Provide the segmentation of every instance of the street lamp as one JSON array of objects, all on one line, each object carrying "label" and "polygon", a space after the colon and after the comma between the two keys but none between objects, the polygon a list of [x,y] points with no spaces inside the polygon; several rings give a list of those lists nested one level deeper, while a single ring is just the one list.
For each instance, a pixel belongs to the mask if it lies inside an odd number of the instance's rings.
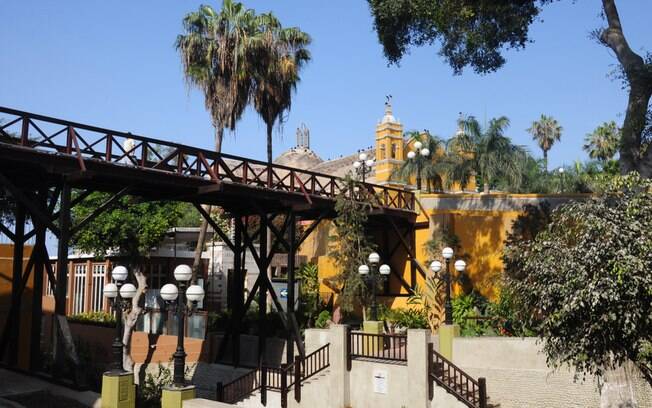
[{"label": "street lamp", "polygon": [[[174,363],[173,382],[175,387],[185,387],[185,382],[184,374],[185,368],[185,360],[186,354],[184,348],[184,320],[186,312],[192,312],[198,302],[204,298],[204,291],[202,287],[197,285],[191,285],[186,287],[192,275],[192,270],[190,266],[186,265],[178,265],[174,271],[174,278],[178,282],[179,288],[171,283],[166,284],[161,288],[160,295],[163,300],[169,305],[176,303],[177,309],[177,321],[178,325],[177,336],[177,348],[173,356]],[[186,300],[191,301],[193,305],[191,309],[187,311]]]},{"label": "street lamp", "polygon": [[378,282],[385,280],[392,270],[387,264],[380,265],[378,269],[378,265],[380,261],[380,255],[374,251],[368,257],[368,262],[371,266],[371,268],[365,264],[359,266],[358,271],[362,278],[369,287],[370,284],[372,293],[371,316],[372,321],[378,321],[377,300],[377,290]]},{"label": "street lamp", "polygon": [[123,338],[122,314],[123,310],[127,311],[130,307],[131,299],[135,296],[137,289],[132,283],[122,284],[128,278],[128,271],[126,267],[122,266],[116,266],[111,273],[114,283],[109,283],[104,286],[103,291],[104,296],[109,300],[110,306],[115,312],[116,318],[116,332],[114,340],[112,344],[113,362],[110,370],[115,373],[119,373],[124,372],[123,367],[123,349],[122,336]]},{"label": "street lamp", "polygon": [[560,176],[560,193],[563,193],[564,191],[564,175],[565,171],[564,167],[560,167],[558,170],[558,172]]},{"label": "street lamp", "polygon": [[370,172],[373,165],[374,165],[374,159],[368,159],[366,152],[361,152],[358,157],[358,160],[353,163],[354,169],[360,174],[363,184],[366,180],[366,175]]},{"label": "street lamp", "polygon": [[[445,324],[449,325],[453,324],[451,294],[451,286],[452,278],[450,268],[450,263],[454,253],[453,248],[447,247],[442,250],[442,257],[444,258],[446,265],[446,273],[442,275],[440,272],[443,268],[442,262],[438,260],[434,260],[430,265],[430,269],[436,278],[443,280],[446,284],[445,313]],[[455,270],[460,273],[464,272],[466,268],[466,262],[460,259],[454,262],[454,266]]]},{"label": "street lamp", "polygon": [[407,153],[407,158],[410,160],[415,160],[417,168],[416,183],[417,181],[417,191],[421,191],[421,178],[422,166],[423,158],[430,156],[430,150],[423,146],[422,142],[416,141],[414,144],[414,150]]}]

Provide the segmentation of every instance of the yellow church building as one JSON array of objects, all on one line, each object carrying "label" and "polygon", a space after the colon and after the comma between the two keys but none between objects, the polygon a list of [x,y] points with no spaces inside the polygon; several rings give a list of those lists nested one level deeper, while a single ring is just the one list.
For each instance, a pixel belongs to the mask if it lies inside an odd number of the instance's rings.
[{"label": "yellow church building", "polygon": [[[415,150],[414,141],[405,137],[404,126],[394,117],[392,105],[389,100],[385,105],[384,115],[376,125],[374,145],[332,160],[324,161],[310,147],[310,133],[304,125],[297,132],[297,145],[279,156],[274,162],[343,177],[354,170],[354,165],[361,153],[374,162],[365,181],[383,185],[390,184],[397,187],[415,190],[417,197],[417,213],[416,228],[412,240],[417,262],[423,271],[427,271],[432,257],[426,249],[426,243],[435,235],[449,234],[455,236],[459,243],[459,253],[454,258],[463,258],[467,263],[466,275],[468,284],[463,288],[458,285],[456,291],[472,289],[489,298],[496,298],[502,271],[502,252],[505,239],[511,228],[513,222],[522,212],[525,205],[537,205],[545,200],[553,207],[580,195],[575,194],[555,195],[527,194],[510,194],[502,192],[478,193],[472,181],[465,191],[454,185],[451,191],[432,193],[416,190],[414,177],[408,180],[401,180],[396,177],[396,172],[409,158],[409,152]],[[328,255],[329,249],[330,222],[324,222],[301,247],[301,254],[318,266],[322,293],[327,294],[337,290],[328,286],[327,278],[339,272]],[[403,283],[422,285],[423,277],[414,270],[405,253],[398,251],[390,261],[393,267],[404,267],[400,272]],[[395,278],[387,293],[380,297],[390,307],[406,307],[410,291]],[[434,152],[430,156],[431,160],[437,160],[441,152]]]}]

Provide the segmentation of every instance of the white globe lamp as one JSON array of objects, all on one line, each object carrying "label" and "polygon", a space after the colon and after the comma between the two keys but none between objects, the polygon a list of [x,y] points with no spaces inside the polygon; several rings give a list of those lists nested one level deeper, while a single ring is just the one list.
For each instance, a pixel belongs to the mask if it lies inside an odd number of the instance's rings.
[{"label": "white globe lamp", "polygon": [[116,284],[112,283],[109,283],[104,286],[103,291],[104,296],[109,299],[113,299],[117,297],[118,293],[118,288]]},{"label": "white globe lamp", "polygon": [[178,265],[174,270],[174,278],[179,282],[186,282],[190,280],[192,276],[192,270],[190,266],[183,264],[182,265]]},{"label": "white globe lamp", "polygon": [[120,288],[119,293],[120,291],[120,296],[124,299],[131,299],[135,297],[137,290],[137,289],[133,284],[129,283],[127,283]]},{"label": "white globe lamp", "polygon": [[369,273],[369,267],[366,265],[360,265],[358,269],[359,274],[362,275],[368,275]]},{"label": "white globe lamp", "polygon": [[380,266],[379,270],[380,274],[386,276],[390,274],[391,270],[390,266],[386,264],[384,264]]},{"label": "white globe lamp", "polygon": [[442,251],[442,256],[447,260],[452,258],[454,254],[454,253],[453,249],[449,247],[445,247]]},{"label": "white globe lamp", "polygon": [[128,271],[126,267],[122,266],[117,266],[112,270],[111,275],[111,277],[117,282],[122,282],[127,279],[128,275]]},{"label": "white globe lamp", "polygon": [[192,302],[199,302],[203,300],[205,293],[202,287],[198,285],[190,285],[186,291],[186,298]]},{"label": "white globe lamp", "polygon": [[178,295],[178,290],[176,286],[173,284],[169,283],[164,285],[163,286],[160,290],[160,294],[161,298],[165,301],[173,301],[177,299]]}]

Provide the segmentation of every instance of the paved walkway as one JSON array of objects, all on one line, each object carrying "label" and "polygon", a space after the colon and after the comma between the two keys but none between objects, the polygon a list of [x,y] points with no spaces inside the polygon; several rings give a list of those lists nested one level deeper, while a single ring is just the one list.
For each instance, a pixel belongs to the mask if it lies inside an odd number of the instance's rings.
[{"label": "paved walkway", "polygon": [[[50,383],[44,380],[5,369],[0,369],[0,398],[8,396],[40,392],[47,392],[53,395],[70,399],[79,402],[87,407],[100,408],[100,395],[94,392],[88,391],[83,392],[72,390],[68,388]],[[8,403],[4,403],[0,401],[0,407],[8,407],[13,406]]]}]

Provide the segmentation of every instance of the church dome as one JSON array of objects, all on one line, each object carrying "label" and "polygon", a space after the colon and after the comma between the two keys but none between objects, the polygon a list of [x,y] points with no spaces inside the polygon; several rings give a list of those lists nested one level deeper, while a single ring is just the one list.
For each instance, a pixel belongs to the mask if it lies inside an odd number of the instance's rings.
[{"label": "church dome", "polygon": [[276,164],[302,169],[310,169],[324,161],[313,151],[309,148],[304,146],[297,146],[291,148],[283,153],[274,160],[275,165]]}]

